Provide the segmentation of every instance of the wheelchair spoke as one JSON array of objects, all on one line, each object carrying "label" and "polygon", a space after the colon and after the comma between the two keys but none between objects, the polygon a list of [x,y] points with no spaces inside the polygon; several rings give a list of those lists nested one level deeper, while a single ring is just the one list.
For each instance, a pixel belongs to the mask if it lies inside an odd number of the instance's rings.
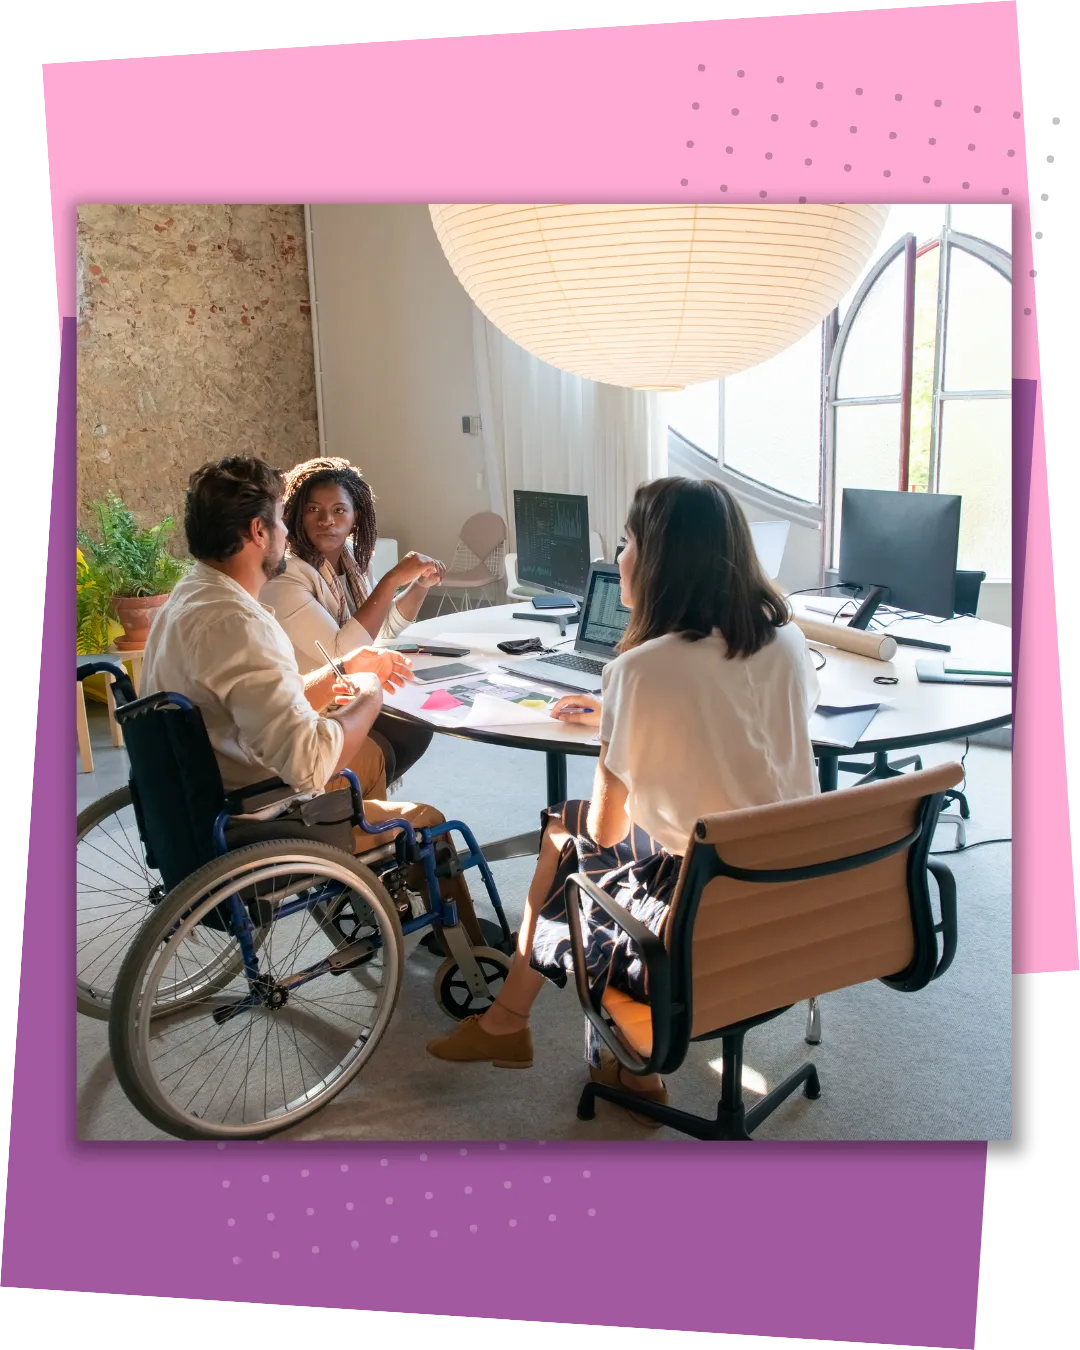
[{"label": "wheelchair spoke", "polygon": [[[385,1028],[400,979],[401,944],[392,903],[383,891],[370,891],[349,862],[298,860],[268,843],[244,871],[225,855],[198,884],[164,912],[153,945],[147,941],[138,990],[132,995],[136,1016],[134,1073],[146,1086],[154,1111],[193,1134],[242,1137],[289,1124],[341,1088],[365,1061]],[[238,895],[252,920],[258,960],[258,977],[244,972],[237,936],[205,925],[230,894]],[[178,994],[173,1016],[161,1017],[173,989]]]}]

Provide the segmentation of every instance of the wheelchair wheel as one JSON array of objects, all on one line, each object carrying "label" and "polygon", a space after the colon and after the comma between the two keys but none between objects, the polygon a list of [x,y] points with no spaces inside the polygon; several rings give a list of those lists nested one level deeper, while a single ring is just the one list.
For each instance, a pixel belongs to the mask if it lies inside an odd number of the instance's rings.
[{"label": "wheelchair wheel", "polygon": [[505,979],[512,959],[502,952],[490,947],[477,947],[472,949],[481,972],[492,993],[492,998],[478,997],[471,990],[454,957],[448,958],[439,969],[434,980],[435,997],[440,1009],[456,1020],[463,1020],[472,1015],[481,1013],[489,1007]]},{"label": "wheelchair wheel", "polygon": [[[76,986],[77,1010],[82,1014],[103,1020],[108,1018],[113,990],[123,959],[143,924],[166,894],[159,873],[148,866],[136,824],[129,787],[120,788],[87,807],[77,819],[77,880]],[[163,1007],[178,1007],[185,995],[193,997],[208,986],[232,978],[236,961],[235,945],[226,935],[203,927],[192,941],[180,983],[160,990]]]},{"label": "wheelchair wheel", "polygon": [[[283,838],[238,849],[205,865],[168,894],[144,925],[121,966],[113,996],[109,1027],[110,1051],[120,1084],[138,1111],[159,1128],[181,1138],[261,1138],[294,1125],[320,1108],[350,1082],[375,1050],[395,1006],[403,975],[403,938],[395,906],[376,876],[352,856],[325,844]],[[174,1016],[158,1017],[172,990],[183,989],[189,947],[200,938],[200,920],[221,904],[229,905],[237,932],[220,935],[229,945],[231,978],[195,995],[185,991]]]}]

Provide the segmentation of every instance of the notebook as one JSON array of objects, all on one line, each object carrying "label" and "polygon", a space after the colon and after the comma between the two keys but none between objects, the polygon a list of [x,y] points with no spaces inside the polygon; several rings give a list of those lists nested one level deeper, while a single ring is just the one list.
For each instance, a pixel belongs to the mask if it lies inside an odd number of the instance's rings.
[{"label": "notebook", "polygon": [[1011,687],[1012,681],[1011,673],[994,674],[984,671],[947,669],[944,660],[916,660],[916,672],[920,682],[946,684],[983,685]]},{"label": "notebook", "polygon": [[854,747],[865,733],[880,708],[879,702],[852,707],[848,706],[818,705],[810,719],[810,733],[812,741],[817,744],[848,748]]}]

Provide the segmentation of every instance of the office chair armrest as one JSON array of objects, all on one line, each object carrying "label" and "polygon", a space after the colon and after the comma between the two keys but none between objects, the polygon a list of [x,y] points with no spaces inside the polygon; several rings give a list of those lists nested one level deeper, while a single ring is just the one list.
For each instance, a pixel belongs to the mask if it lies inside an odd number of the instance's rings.
[{"label": "office chair armrest", "polygon": [[937,860],[929,859],[927,863],[928,870],[935,878],[938,884],[941,922],[935,926],[935,931],[942,933],[942,953],[932,977],[936,979],[945,973],[953,961],[957,946],[957,891],[954,876],[947,865]]},{"label": "office chair armrest", "polygon": [[[576,989],[585,1015],[620,1063],[629,1070],[642,1074],[655,1072],[667,1059],[671,1038],[670,960],[663,941],[620,904],[582,873],[575,873],[567,879],[565,890],[568,925]],[[585,964],[584,945],[581,928],[581,896],[582,892],[628,935],[644,961],[650,997],[649,1004],[652,1032],[652,1050],[647,1059],[626,1047],[603,1018],[600,999],[595,996]]]}]

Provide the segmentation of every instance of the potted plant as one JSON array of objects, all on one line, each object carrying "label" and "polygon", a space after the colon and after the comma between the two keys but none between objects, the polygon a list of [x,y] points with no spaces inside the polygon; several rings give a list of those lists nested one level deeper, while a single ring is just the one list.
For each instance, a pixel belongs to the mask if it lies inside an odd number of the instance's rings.
[{"label": "potted plant", "polygon": [[116,494],[110,492],[105,500],[94,503],[92,509],[97,521],[98,539],[81,530],[77,534],[78,544],[83,553],[91,593],[96,599],[81,600],[86,587],[80,586],[80,630],[85,617],[89,626],[95,623],[93,605],[105,595],[125,633],[114,641],[118,650],[139,650],[144,646],[155,614],[187,569],[187,564],[168,552],[166,542],[175,525],[171,516],[150,528],[139,528],[133,514]]}]

